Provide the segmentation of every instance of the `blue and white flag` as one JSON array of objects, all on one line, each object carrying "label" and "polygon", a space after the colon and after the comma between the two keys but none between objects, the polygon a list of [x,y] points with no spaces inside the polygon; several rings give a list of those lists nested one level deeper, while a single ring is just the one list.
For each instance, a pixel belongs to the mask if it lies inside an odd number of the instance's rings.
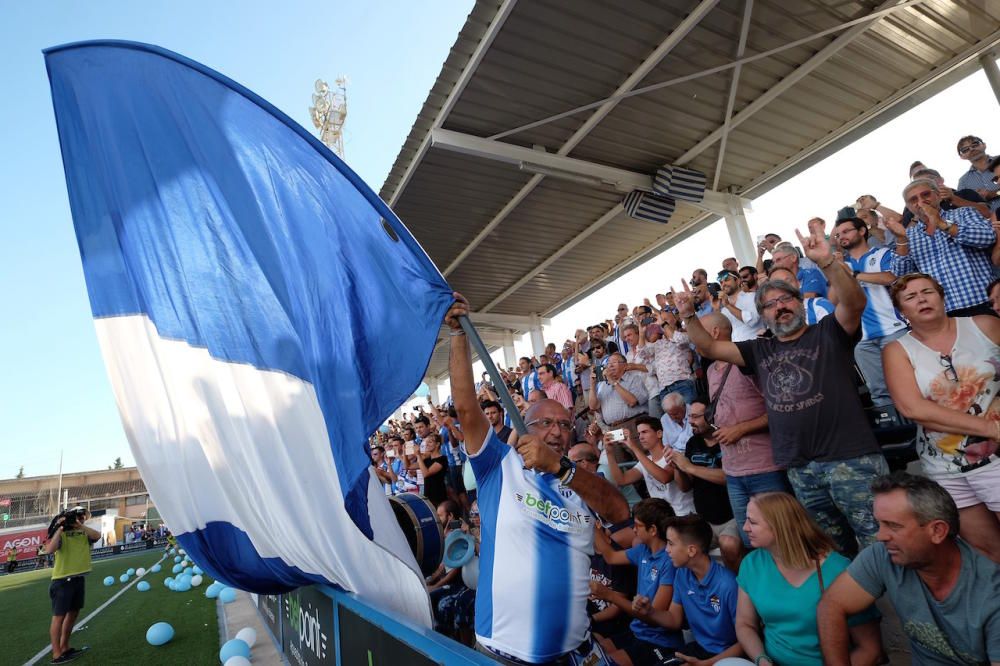
[{"label": "blue and white flag", "polygon": [[260,97],[216,72],[176,54],[144,44],[102,41],[65,45],[45,51],[72,212],[98,338],[134,457],[157,507],[192,558],[215,578],[252,592],[275,593],[314,583],[334,583],[429,626],[431,617],[423,579],[370,464],[366,439],[420,383],[452,291],[421,248],[387,206],[344,164],[309,133]]}]

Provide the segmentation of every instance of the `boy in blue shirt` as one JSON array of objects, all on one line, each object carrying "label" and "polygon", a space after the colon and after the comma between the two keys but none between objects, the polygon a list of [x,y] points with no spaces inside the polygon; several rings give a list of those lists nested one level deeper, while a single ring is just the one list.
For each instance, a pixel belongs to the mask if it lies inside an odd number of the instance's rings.
[{"label": "boy in blue shirt", "polygon": [[633,604],[637,616],[670,629],[680,629],[686,619],[695,640],[677,651],[675,656],[689,663],[711,663],[727,657],[739,657],[745,655],[736,637],[735,627],[738,593],[738,586],[735,574],[708,556],[713,534],[711,526],[697,514],[672,519],[668,524],[666,546],[670,559],[676,570],[674,581],[672,602],[666,610],[657,610],[646,597],[637,596]]},{"label": "boy in blue shirt", "polygon": [[[641,501],[634,507],[634,524],[638,545],[625,551],[614,551],[607,536],[598,528],[594,546],[609,565],[631,564],[638,569],[637,596],[645,597],[651,610],[664,612],[671,607],[675,570],[666,550],[667,526],[675,513],[667,501],[657,498],[649,498]],[[616,664],[623,666],[653,666],[662,664],[673,657],[673,652],[683,646],[683,638],[679,629],[669,629],[642,619],[633,609],[633,601],[624,595],[591,580],[591,590],[594,598],[610,602],[635,618],[630,625],[632,633],[614,641],[603,639],[602,645]]]}]

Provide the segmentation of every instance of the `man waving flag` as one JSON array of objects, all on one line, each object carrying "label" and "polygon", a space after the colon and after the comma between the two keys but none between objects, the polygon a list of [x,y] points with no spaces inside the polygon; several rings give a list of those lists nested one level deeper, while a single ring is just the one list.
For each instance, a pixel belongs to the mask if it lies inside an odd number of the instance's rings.
[{"label": "man waving flag", "polygon": [[421,575],[370,465],[366,438],[419,384],[452,296],[447,283],[399,220],[355,174],[315,138],[260,97],[218,73],[171,52],[143,44],[103,41],[65,45],[45,51],[73,218],[98,337],[128,439],[151,496],[188,553],[213,576],[250,592],[275,593],[314,583],[334,583],[429,626],[430,611]]}]

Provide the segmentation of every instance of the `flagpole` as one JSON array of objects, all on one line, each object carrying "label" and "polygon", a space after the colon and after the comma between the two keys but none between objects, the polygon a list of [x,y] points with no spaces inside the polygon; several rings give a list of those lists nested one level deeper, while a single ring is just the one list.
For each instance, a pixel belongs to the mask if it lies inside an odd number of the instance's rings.
[{"label": "flagpole", "polygon": [[486,347],[472,323],[467,316],[463,315],[458,318],[462,328],[480,359],[484,364],[496,390],[498,396],[511,419],[511,423],[520,436],[527,434],[527,428],[508,390],[506,384],[492,360]]},{"label": "flagpole", "polygon": [[62,499],[62,476],[63,454],[63,449],[60,453],[60,458],[58,478],[57,505],[57,512],[60,512],[64,509],[61,507]]}]

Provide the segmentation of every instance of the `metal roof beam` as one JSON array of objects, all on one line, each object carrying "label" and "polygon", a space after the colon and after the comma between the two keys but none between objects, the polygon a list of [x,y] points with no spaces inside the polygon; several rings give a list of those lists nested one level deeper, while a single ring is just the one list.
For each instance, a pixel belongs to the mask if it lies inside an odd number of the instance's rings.
[{"label": "metal roof beam", "polygon": [[680,165],[686,164],[720,140],[724,134],[739,126],[748,119],[851,43],[883,17],[878,13],[896,6],[901,0],[887,0],[871,13],[871,20],[854,25],[809,59],[731,118],[729,122],[718,128],[678,158],[674,163]]},{"label": "metal roof beam", "polygon": [[[516,4],[517,0],[505,0],[496,14],[449,94],[447,98],[435,117],[431,128],[441,126],[474,74],[485,55]],[[396,204],[407,184],[429,148],[430,140],[429,132],[424,138],[387,203],[392,207]]]},{"label": "metal roof beam", "polygon": [[[723,130],[718,157],[716,163],[716,168],[713,180],[712,189],[718,189],[725,155],[731,119],[733,111],[742,68],[742,64],[737,64],[733,71],[724,119]],[[746,0],[745,2],[743,18],[736,56],[738,61],[744,56],[745,52],[752,10],[753,0]]]},{"label": "metal roof beam", "polygon": [[[561,178],[598,187],[609,186],[624,193],[635,190],[652,191],[653,176],[645,174],[551,153],[444,129],[438,128],[431,131],[433,147],[440,148],[478,157],[495,160],[518,166],[522,170],[556,178]],[[685,202],[693,206],[721,215],[727,215],[730,209],[729,194],[706,190],[703,202]],[[751,202],[745,199],[741,201],[748,210],[751,206]]]},{"label": "metal roof beam", "polygon": [[[555,154],[563,156],[568,155],[620,101],[616,97],[633,89],[678,44],[683,40],[716,4],[720,0],[702,0],[699,4],[629,76],[615,91],[609,99],[598,105],[591,117],[576,131]],[[529,180],[443,271],[443,275],[447,276],[485,240],[489,235],[540,183],[545,175],[537,174]],[[422,158],[426,148],[422,143],[421,149],[411,167]],[[395,193],[390,205],[397,199]],[[396,193],[401,192],[402,182]],[[425,139],[425,144],[429,137],[430,133]]]}]

